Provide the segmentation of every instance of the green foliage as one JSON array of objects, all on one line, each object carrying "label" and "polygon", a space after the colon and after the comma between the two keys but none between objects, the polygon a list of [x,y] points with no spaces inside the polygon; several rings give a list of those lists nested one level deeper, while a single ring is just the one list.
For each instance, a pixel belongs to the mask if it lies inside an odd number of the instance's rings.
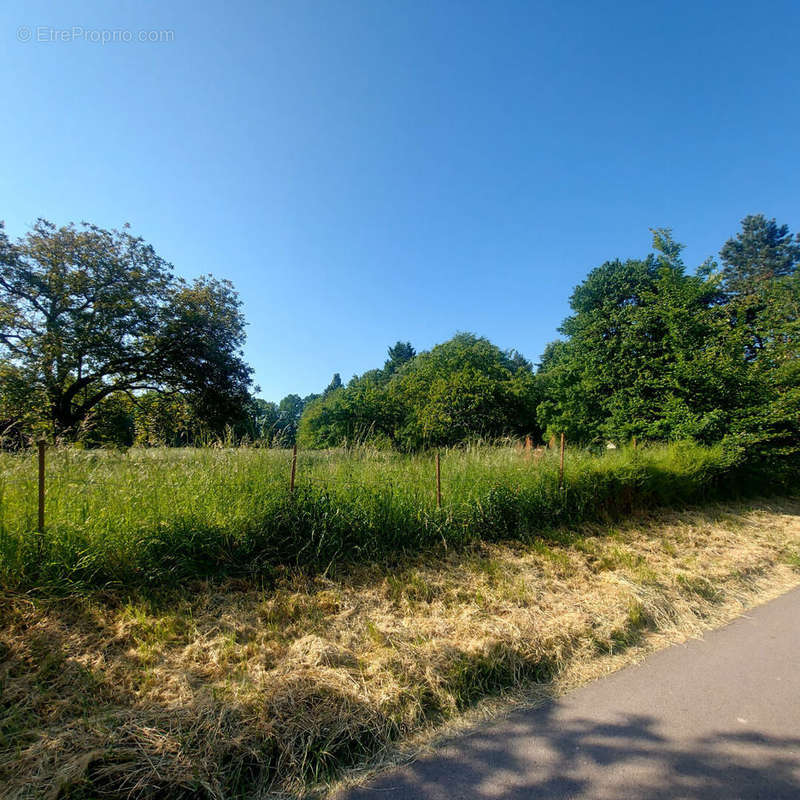
[{"label": "green foliage", "polygon": [[416,351],[413,347],[410,342],[397,341],[395,345],[389,347],[387,351],[389,357],[385,363],[384,368],[384,373],[388,375],[392,374],[416,356]]},{"label": "green foliage", "polygon": [[535,414],[536,400],[534,377],[530,369],[519,365],[511,355],[502,351],[486,339],[463,333],[419,356],[396,379],[393,388],[409,409],[401,430],[402,444],[407,450],[429,445],[443,446],[474,438],[492,439],[506,435],[523,435],[537,432]]},{"label": "green foliage", "polygon": [[297,465],[297,491],[291,496],[288,486],[290,452],[260,448],[133,448],[127,451],[55,449],[48,454],[47,527],[43,537],[36,533],[36,461],[31,453],[0,456],[0,588],[30,589],[45,586],[58,589],[173,584],[200,577],[225,574],[270,576],[276,567],[297,565],[312,570],[329,568],[339,562],[390,558],[394,554],[441,546],[460,547],[482,540],[534,537],[552,526],[619,517],[637,508],[687,504],[738,491],[780,490],[772,474],[759,472],[724,448],[685,444],[605,452],[599,456],[572,448],[568,453],[564,490],[559,489],[557,454],[531,461],[511,447],[470,447],[445,452],[442,459],[443,509],[436,509],[433,459],[430,454],[405,455],[365,449],[303,452]]},{"label": "green foliage", "polygon": [[82,426],[81,442],[88,447],[112,447],[123,448],[133,446],[137,432],[137,406],[131,397],[122,393],[116,393],[105,398],[93,408]]},{"label": "green foliage", "polygon": [[325,397],[343,386],[340,375],[338,372],[334,374],[330,383],[323,393]]},{"label": "green foliage", "polygon": [[278,439],[281,430],[280,425],[280,412],[278,404],[258,398],[253,398],[250,411],[252,439],[260,441],[268,446]]},{"label": "green foliage", "polygon": [[[217,430],[245,416],[251,372],[242,359],[245,326],[237,296],[230,283],[207,276],[188,284],[172,276],[171,267],[142,240],[125,231],[105,230],[93,225],[57,227],[40,219],[27,235],[12,245],[0,225],[0,356],[4,364],[0,381],[2,420],[30,434],[45,425],[58,437],[77,438],[83,434],[92,417],[98,417],[107,398],[150,390],[185,393],[206,426]],[[27,396],[18,392],[19,384],[27,385]]]},{"label": "green foliage", "polygon": [[308,407],[301,420],[299,442],[306,447],[335,447],[347,442],[385,443],[407,452],[429,446],[446,446],[474,438],[492,439],[507,435],[538,433],[535,420],[536,386],[530,363],[516,353],[505,353],[485,339],[463,333],[417,356],[410,344],[399,342],[389,350],[390,359],[383,370],[374,370],[352,380],[346,388],[325,394],[323,398]]},{"label": "green foliage", "polygon": [[730,330],[743,344],[757,393],[749,402],[741,403],[729,439],[731,444],[756,452],[776,470],[790,470],[800,465],[800,272],[800,236],[792,236],[786,226],[758,215],[746,217],[742,223],[742,231],[722,248],[723,267],[721,271]]},{"label": "green foliage", "polygon": [[369,441],[376,445],[392,441],[396,424],[400,417],[400,408],[391,396],[382,377],[373,373],[368,373],[360,378],[352,380],[347,387],[311,402],[305,410],[300,421],[298,439],[300,445],[307,448],[324,448]]},{"label": "green foliage", "polygon": [[778,225],[775,219],[767,220],[762,214],[746,216],[742,221],[742,230],[733,238],[727,241],[720,251],[723,264],[721,275],[725,291],[731,296],[742,296],[752,293],[760,284],[795,274],[800,258],[800,234],[792,235],[787,225]]},{"label": "green foliage", "polygon": [[202,441],[208,432],[203,426],[201,418],[196,415],[187,399],[179,394],[163,394],[155,392],[147,392],[137,398],[133,410],[135,444],[142,446],[188,446]]},{"label": "green foliage", "polygon": [[[789,320],[796,320],[789,263],[792,258],[775,256],[775,247],[756,247],[752,230],[746,235],[747,248],[724,247],[723,253],[767,252],[767,262],[780,261],[780,267],[749,263],[740,269],[728,263],[720,274],[707,262],[693,275],[687,274],[680,256],[681,248],[668,229],[654,230],[654,253],[643,260],[611,261],[592,271],[571,297],[572,314],[561,326],[566,339],[548,346],[537,374],[543,398],[537,413],[548,434],[564,430],[569,439],[587,443],[611,441],[692,439],[709,444],[740,432],[740,445],[748,441],[743,431],[766,430],[753,414],[761,415],[770,405],[775,375],[767,375],[764,365],[754,364],[752,327],[757,321],[766,329],[759,340],[782,350],[781,369],[793,372],[797,355],[796,334],[789,335]],[[732,286],[741,293],[753,276],[759,291],[770,293],[771,302],[761,302],[762,310],[745,325]],[[765,413],[774,419],[788,413],[785,401]],[[781,278],[764,277],[780,272]]]},{"label": "green foliage", "polygon": [[565,433],[569,441],[596,446],[606,442],[694,440],[706,444],[723,441],[733,453],[755,448],[762,456],[788,470],[800,455],[800,275],[800,237],[791,235],[787,227],[758,215],[744,218],[741,232],[722,247],[722,268],[709,259],[690,275],[681,258],[682,247],[667,228],[653,229],[653,252],[643,259],[612,260],[591,271],[570,297],[572,312],[559,329],[565,338],[547,345],[535,376],[529,362],[516,351],[503,352],[486,340],[464,333],[418,356],[408,342],[391,346],[385,367],[354,378],[345,389],[327,390],[321,401],[308,406],[300,424],[300,442],[307,447],[334,447],[346,442],[372,441],[407,451],[483,438]]},{"label": "green foliage", "polygon": [[283,447],[290,447],[295,444],[299,422],[307,403],[311,402],[319,396],[313,396],[305,399],[296,394],[289,394],[281,400],[278,406],[278,416],[275,426],[275,434],[271,444]]},{"label": "green foliage", "polygon": [[89,225],[58,228],[40,219],[20,241],[11,244],[0,227],[0,445],[10,449],[24,447],[32,437],[48,433],[91,446],[145,444],[193,445],[214,440],[254,440],[265,446],[323,448],[361,443],[408,452],[478,440],[565,433],[570,442],[600,447],[607,440],[724,442],[730,453],[756,452],[782,470],[800,463],[800,236],[760,214],[744,218],[741,231],[721,248],[721,267],[709,260],[689,274],[681,258],[682,247],[667,228],[653,229],[653,252],[642,259],[612,260],[591,271],[570,297],[572,312],[559,328],[563,338],[546,346],[537,371],[517,350],[502,351],[486,339],[464,332],[420,355],[407,340],[390,345],[384,365],[343,383],[338,372],[320,395],[288,395],[276,405],[250,396],[251,370],[243,361],[244,323],[238,298],[230,283],[205,276],[188,285],[141,239]]},{"label": "green foliage", "polygon": [[41,409],[46,407],[47,399],[42,387],[29,381],[25,371],[10,361],[0,359],[0,449],[16,449],[27,446],[30,440],[38,438],[47,432],[47,422],[41,413]]},{"label": "green foliage", "polygon": [[162,311],[162,325],[157,338],[162,369],[155,376],[158,386],[182,393],[186,397],[194,415],[208,431],[220,432],[231,426],[244,424],[250,400],[249,390],[252,370],[243,360],[242,348],[245,340],[245,321],[241,311],[241,304],[231,282],[204,276],[188,285],[179,280],[173,288],[169,303]]}]

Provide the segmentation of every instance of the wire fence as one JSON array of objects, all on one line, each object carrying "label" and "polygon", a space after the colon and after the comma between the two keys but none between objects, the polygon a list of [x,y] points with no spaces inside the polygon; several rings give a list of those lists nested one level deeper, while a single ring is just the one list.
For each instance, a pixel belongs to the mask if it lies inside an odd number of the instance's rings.
[{"label": "wire fence", "polygon": [[[2,482],[3,489],[9,485],[24,486],[26,494],[31,489],[36,511],[36,529],[39,534],[44,533],[47,521],[48,471],[48,443],[44,440],[38,440],[34,453],[36,464],[36,474],[33,482],[30,476],[14,478],[3,475]],[[555,451],[556,441],[554,436],[547,445],[534,446],[531,437],[527,436],[524,441],[517,442],[514,447],[515,451],[527,461],[538,462],[549,451]],[[433,454],[434,471],[431,477],[432,491],[435,497],[437,510],[443,508],[442,474],[443,472],[441,451],[437,448]],[[62,469],[58,474],[59,487],[62,493],[66,488],[71,487],[74,493],[88,492],[94,482],[91,477],[80,480],[70,480],[69,474]],[[295,444],[292,449],[288,467],[288,486],[290,495],[294,496],[298,488],[298,463],[303,454]],[[565,434],[561,433],[559,443],[558,490],[564,490],[564,479],[566,444]],[[195,452],[196,448],[188,448],[188,453]],[[320,451],[305,451],[310,454]],[[97,483],[104,482],[101,476]]]}]

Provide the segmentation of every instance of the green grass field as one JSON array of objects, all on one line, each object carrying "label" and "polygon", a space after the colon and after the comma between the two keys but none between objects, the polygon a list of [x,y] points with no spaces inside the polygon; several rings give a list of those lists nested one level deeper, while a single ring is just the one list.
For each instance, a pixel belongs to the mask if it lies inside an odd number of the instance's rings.
[{"label": "green grass field", "polygon": [[124,452],[53,449],[47,453],[46,530],[37,534],[37,479],[35,454],[0,455],[0,584],[12,589],[42,588],[69,591],[89,587],[174,584],[187,579],[221,575],[271,576],[279,566],[300,566],[317,571],[344,562],[380,559],[433,546],[459,547],[481,539],[528,538],[553,526],[619,517],[634,508],[683,505],[756,487],[722,448],[681,444],[593,453],[567,449],[564,489],[559,489],[557,452],[529,457],[513,447],[472,447],[442,452],[442,509],[436,507],[434,457],[432,453],[410,456],[365,449],[299,453],[295,494],[289,494],[290,451],[257,449],[134,449]]},{"label": "green grass field", "polygon": [[559,488],[559,453],[528,457],[513,447],[470,447],[441,453],[442,507],[437,509],[433,453],[410,456],[367,450],[300,452],[295,495],[289,493],[291,452],[265,449],[138,449],[122,452],[55,449],[47,453],[47,525],[38,535],[36,454],[0,455],[0,784],[12,800],[46,796],[135,798],[324,797],[348,770],[374,765],[485,700],[551,696],[638,657],[648,649],[727,621],[742,609],[797,584],[800,507],[796,498],[750,500],[647,514],[628,512],[667,506],[679,507],[735,494],[782,491],[768,471],[736,460],[722,448],[673,445],[603,452],[567,451],[564,489]]}]

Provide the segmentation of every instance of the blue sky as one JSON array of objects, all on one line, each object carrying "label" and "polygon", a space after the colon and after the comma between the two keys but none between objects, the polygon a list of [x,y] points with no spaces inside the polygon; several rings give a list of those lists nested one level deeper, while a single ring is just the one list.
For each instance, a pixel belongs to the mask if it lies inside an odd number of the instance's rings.
[{"label": "blue sky", "polygon": [[[244,301],[249,327],[246,355],[266,398],[320,391],[336,370],[346,378],[382,363],[387,345],[401,338],[425,349],[461,330],[473,331],[536,359],[568,310],[568,295],[589,270],[609,258],[644,255],[650,247],[649,226],[672,226],[691,266],[716,253],[746,213],[762,212],[800,229],[800,61],[797,56],[799,2],[569,2],[406,2],[402,0],[250,2],[66,2],[5,4],[0,14],[0,68],[5,112],[0,131],[0,217],[15,238],[40,215],[58,223],[86,220],[111,228],[127,221],[187,278],[207,272],[233,280]],[[153,43],[91,41],[105,30],[172,31],[172,41]],[[66,42],[45,40],[73,27],[87,31]]]}]

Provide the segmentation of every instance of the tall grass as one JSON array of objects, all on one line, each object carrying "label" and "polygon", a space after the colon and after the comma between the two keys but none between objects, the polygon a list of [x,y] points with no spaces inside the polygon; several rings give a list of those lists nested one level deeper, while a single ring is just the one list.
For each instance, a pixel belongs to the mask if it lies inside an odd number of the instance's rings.
[{"label": "tall grass", "polygon": [[373,559],[441,544],[458,547],[474,541],[529,536],[555,525],[615,517],[637,508],[691,503],[753,487],[751,470],[743,488],[744,472],[722,448],[683,444],[595,453],[569,450],[563,490],[559,488],[557,454],[529,459],[511,447],[471,447],[445,452],[442,457],[443,509],[436,509],[433,454],[401,455],[365,449],[301,452],[298,463],[296,492],[290,495],[288,481],[291,454],[287,451],[255,449],[134,449],[125,453],[58,449],[48,452],[46,526],[43,536],[36,532],[36,466],[32,454],[0,455],[0,584],[17,589],[45,588],[58,589],[173,583],[220,574],[268,575],[284,564],[322,570],[339,561]]}]

